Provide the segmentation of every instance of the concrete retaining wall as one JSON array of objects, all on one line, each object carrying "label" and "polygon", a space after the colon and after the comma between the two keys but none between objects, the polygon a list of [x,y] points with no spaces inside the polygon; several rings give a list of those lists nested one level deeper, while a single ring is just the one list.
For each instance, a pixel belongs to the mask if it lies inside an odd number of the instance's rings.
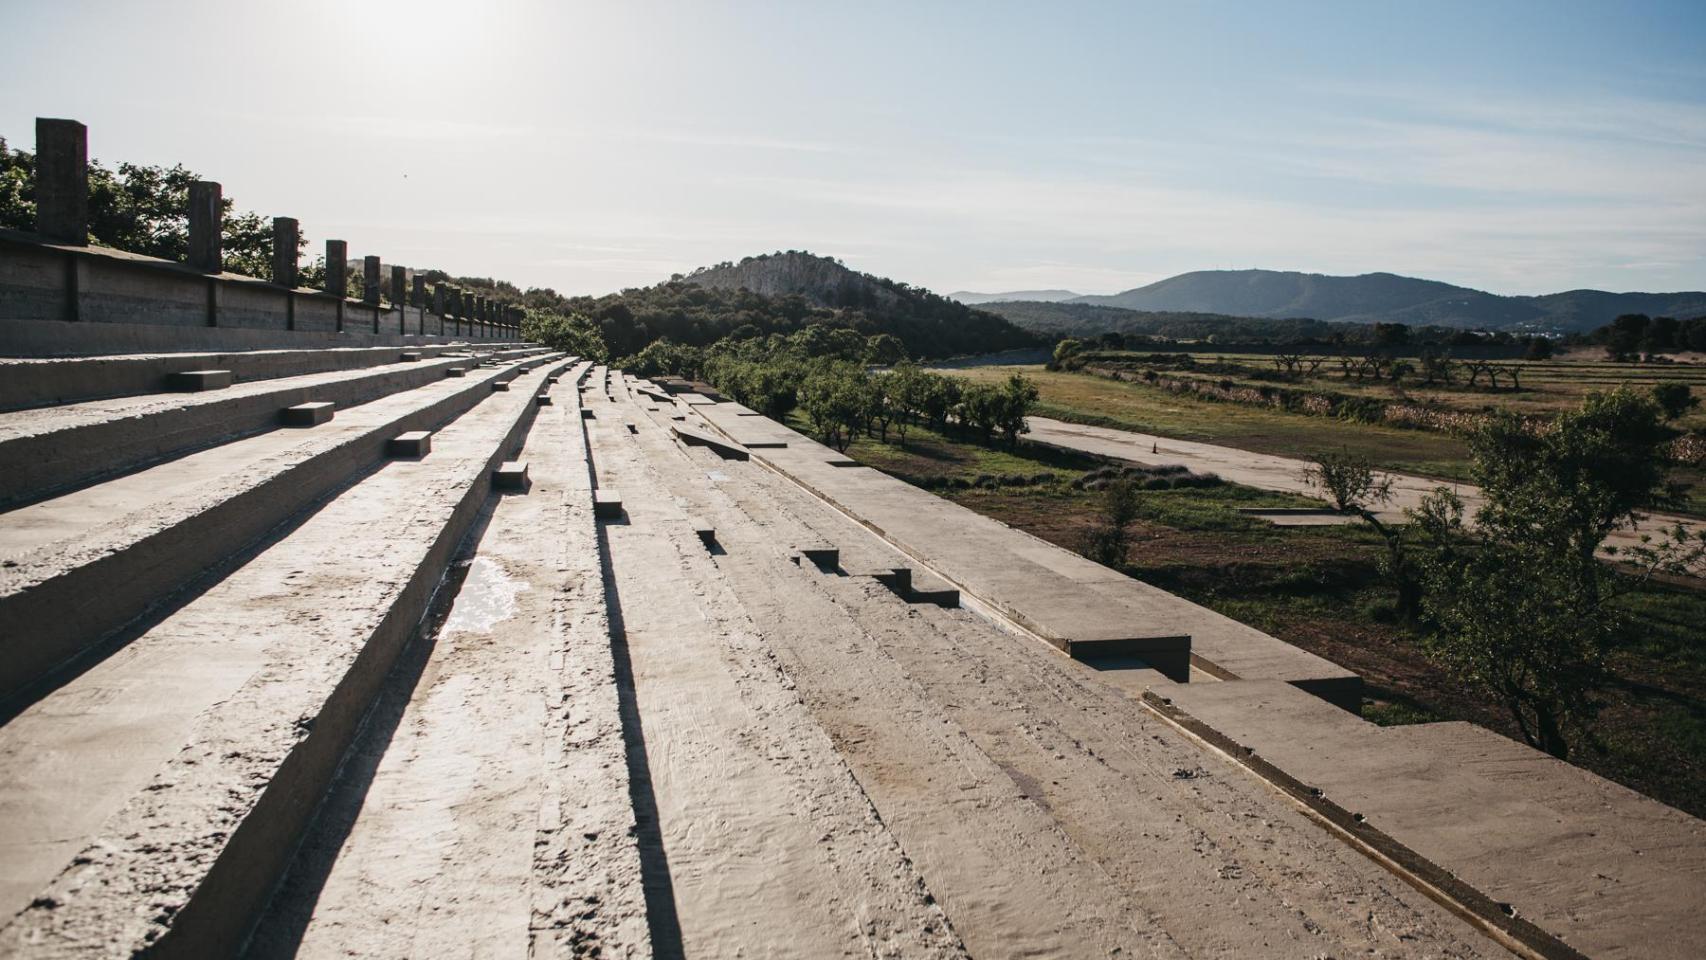
[{"label": "concrete retaining wall", "polygon": [[190,330],[251,331],[283,337],[256,346],[294,346],[292,333],[335,334],[339,345],[403,342],[407,337],[446,336],[479,341],[518,341],[517,326],[433,315],[421,308],[347,300],[321,291],[292,289],[238,274],[198,272],[182,264],[101,247],[52,244],[18,231],[0,231],[0,355],[48,356],[99,351],[103,337],[73,336],[70,344],[57,349],[51,335],[44,338],[42,324],[137,325],[156,329],[149,344],[133,344],[129,336],[112,337],[113,353],[126,349],[166,349],[160,344],[175,340],[185,349],[239,348],[232,342],[206,342],[206,337],[189,335]]}]

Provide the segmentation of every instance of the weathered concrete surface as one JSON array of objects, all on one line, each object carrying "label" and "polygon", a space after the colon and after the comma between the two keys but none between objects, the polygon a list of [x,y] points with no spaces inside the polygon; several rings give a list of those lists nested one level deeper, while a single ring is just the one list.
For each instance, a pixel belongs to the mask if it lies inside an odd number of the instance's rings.
[{"label": "weathered concrete surface", "polygon": [[[1211,444],[1173,439],[1129,431],[1067,423],[1043,417],[1029,417],[1028,441],[1140,464],[1183,464],[1197,472],[1213,472],[1232,482],[1261,489],[1320,497],[1320,492],[1309,487],[1304,478],[1306,460],[1257,453]],[[1405,510],[1418,508],[1423,498],[1442,485],[1451,488],[1464,502],[1467,516],[1471,517],[1484,501],[1473,484],[1451,483],[1395,473],[1384,473],[1392,482],[1393,500],[1376,514],[1386,520],[1403,520]],[[1679,522],[1696,534],[1706,531],[1706,522],[1657,512],[1637,528],[1616,531],[1606,538],[1607,545],[1622,547],[1638,545],[1642,534],[1671,528]]]},{"label": "weathered concrete surface", "polygon": [[[0,411],[159,392],[169,389],[169,379],[178,372],[209,369],[230,370],[238,383],[368,367],[426,357],[435,358],[450,353],[465,355],[469,348],[466,344],[434,344],[401,351],[395,347],[354,347],[210,353],[176,353],[36,359],[0,357]],[[490,345],[480,344],[481,353],[491,349]]]},{"label": "weathered concrete surface", "polygon": [[1282,684],[1243,681],[1203,685],[1158,684],[1155,688],[1196,719],[1203,721],[1413,850],[1588,956],[1666,959],[1697,957],[1706,934],[1706,823],[1480,727],[1456,722],[1382,728],[1330,708]]},{"label": "weathered concrete surface", "polygon": [[384,456],[388,439],[404,431],[430,429],[462,413],[488,395],[482,381],[514,373],[493,370],[477,380],[440,380],[354,408],[322,428],[310,431],[275,430],[196,453],[0,515],[0,699],[9,696],[156,605],[169,601],[178,590],[269,532],[292,515],[364,473]]},{"label": "weathered concrete surface", "polygon": [[[108,658],[0,727],[0,844],[8,867],[0,954],[64,957],[127,955],[152,943],[153,956],[204,956],[234,953],[286,863],[398,651],[413,631],[456,546],[487,496],[489,471],[516,443],[536,408],[526,392],[492,396],[437,434],[435,455],[422,461],[392,461],[208,591]],[[534,386],[549,368],[524,375]]]},{"label": "weathered concrete surface", "polygon": [[[599,483],[619,483],[629,497],[627,522],[603,525],[614,579],[610,612],[620,658],[631,664],[639,749],[649,775],[640,780],[656,814],[642,809],[642,855],[666,873],[648,875],[648,900],[668,918],[654,916],[653,945],[659,954],[694,956],[963,956],[963,950],[909,860],[837,754],[836,744],[815,724],[774,659],[769,642],[747,621],[717,565],[692,531],[690,521],[659,484],[651,454],[641,452],[639,439],[608,419],[587,421]],[[665,434],[654,432],[649,441],[676,450]]]},{"label": "weathered concrete surface", "polygon": [[[829,737],[972,956],[1490,956],[1483,941],[1425,898],[1319,830],[1287,803],[1235,768],[1217,763],[1089,670],[1029,637],[1006,633],[970,612],[907,604],[871,579],[790,562],[793,543],[836,543],[844,570],[897,564],[901,557],[866,530],[775,473],[669,445],[666,414],[642,420],[636,440],[652,479],[641,502],[675,505],[716,526],[724,552],[710,557],[742,618],[773,656],[783,678]],[[672,539],[683,556],[703,555],[685,520]],[[667,603],[669,570],[645,594],[652,603]],[[670,747],[669,734],[646,728],[653,755]],[[677,647],[674,663],[693,654]]]},{"label": "weathered concrete surface", "polygon": [[[1121,652],[1155,660],[1158,667],[1180,675],[1171,660],[1180,637],[1189,636],[1189,664],[1218,676],[1287,680],[1353,710],[1360,704],[1360,680],[1351,672],[1261,632],[869,468],[837,466],[838,454],[791,430],[788,448],[754,448],[752,455],[793,478],[876,531],[965,594],[1067,650],[1076,642],[1119,647]],[[714,428],[753,432],[757,418],[717,405],[694,408]],[[775,436],[781,426],[761,428]]]},{"label": "weathered concrete surface", "polygon": [[581,426],[568,401],[538,413],[522,453],[532,464],[533,486],[528,496],[496,498],[462,565],[466,571],[446,620],[388,681],[384,696],[247,952],[250,957],[561,956],[649,957],[650,949],[599,556]]},{"label": "weathered concrete surface", "polygon": [[351,372],[339,371],[247,383],[207,394],[160,394],[104,400],[0,414],[0,506],[28,500],[193,449],[279,426],[279,410],[307,402],[331,401],[344,410],[388,394],[417,387],[443,377],[456,360],[443,358],[428,362],[386,364]]}]

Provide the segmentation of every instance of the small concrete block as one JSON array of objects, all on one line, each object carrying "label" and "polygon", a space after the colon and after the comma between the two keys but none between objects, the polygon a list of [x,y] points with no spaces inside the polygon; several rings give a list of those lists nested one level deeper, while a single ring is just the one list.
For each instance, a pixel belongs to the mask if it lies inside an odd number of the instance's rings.
[{"label": "small concrete block", "polygon": [[542,392],[536,395],[536,403],[541,406],[546,405],[552,405],[552,399],[550,394]]},{"label": "small concrete block", "polygon": [[710,522],[697,518],[689,518],[690,525],[696,535],[706,547],[712,546],[716,540],[716,534],[715,527]]},{"label": "small concrete block", "polygon": [[559,376],[554,375],[546,378],[546,385],[555,385],[559,382],[560,378]]},{"label": "small concrete block", "polygon": [[400,362],[412,362],[419,361],[423,355],[417,351],[408,351],[401,354],[399,358]]},{"label": "small concrete block", "polygon": [[509,491],[524,491],[529,487],[528,467],[526,461],[509,461],[499,465],[493,473],[493,489]]},{"label": "small concrete block", "polygon": [[581,413],[582,418],[589,420],[596,419],[596,415],[593,410],[586,408],[582,408]]},{"label": "small concrete block", "polygon": [[196,370],[171,373],[167,379],[169,388],[177,391],[194,392],[223,389],[231,386],[234,380],[232,370]]},{"label": "small concrete block", "polygon": [[802,558],[823,569],[833,569],[839,567],[839,548],[828,544],[821,543],[798,546],[792,551],[796,558]]},{"label": "small concrete block", "polygon": [[604,519],[615,519],[620,518],[623,512],[622,501],[618,492],[607,489],[599,489],[594,491],[594,511],[596,517]]},{"label": "small concrete block", "polygon": [[462,367],[448,367],[445,372],[447,377],[451,377],[460,378],[466,376],[466,368]]},{"label": "small concrete block", "polygon": [[281,410],[282,422],[288,426],[310,427],[328,422],[333,418],[335,403],[327,401],[319,401],[300,404]]},{"label": "small concrete block", "polygon": [[494,392],[507,392],[510,386],[508,381],[493,381],[491,387]]},{"label": "small concrete block", "polygon": [[402,433],[387,442],[387,454],[393,457],[421,458],[429,454],[431,446],[431,433],[427,431],[410,431]]},{"label": "small concrete block", "polygon": [[637,434],[637,424],[632,421],[625,421],[624,425],[630,434]]}]

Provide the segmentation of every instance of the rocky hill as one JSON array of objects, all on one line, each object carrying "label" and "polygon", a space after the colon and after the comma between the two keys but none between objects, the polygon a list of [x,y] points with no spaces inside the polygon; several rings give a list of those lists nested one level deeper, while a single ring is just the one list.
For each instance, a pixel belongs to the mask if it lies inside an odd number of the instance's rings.
[{"label": "rocky hill", "polygon": [[659,337],[701,347],[740,330],[738,335],[786,333],[814,323],[848,327],[869,335],[888,333],[900,339],[913,357],[936,358],[993,352],[1040,345],[1046,341],[1002,317],[913,286],[849,269],[837,260],[800,251],[754,256],[696,270],[652,287],[632,289],[601,298],[575,298],[566,305],[596,321],[615,356],[629,355]]}]

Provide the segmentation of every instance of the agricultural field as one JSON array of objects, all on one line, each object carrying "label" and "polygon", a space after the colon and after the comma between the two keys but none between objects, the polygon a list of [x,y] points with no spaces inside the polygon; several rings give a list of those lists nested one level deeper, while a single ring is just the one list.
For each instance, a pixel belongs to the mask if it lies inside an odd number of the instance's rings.
[{"label": "agricultural field", "polygon": [[[1386,724],[1458,719],[1472,721],[1515,737],[1515,727],[1499,707],[1440,668],[1424,654],[1420,629],[1396,615],[1390,588],[1375,573],[1381,542],[1362,526],[1281,528],[1237,513],[1241,507],[1318,505],[1299,497],[1224,484],[1144,491],[1123,571],[1354,669],[1366,679],[1365,717]],[[1697,815],[1706,814],[1706,650],[1699,646],[1697,624],[1706,619],[1706,592],[1652,584],[1624,601],[1627,625],[1612,662],[1613,682],[1605,693],[1599,746],[1585,746],[1574,754],[1578,764]],[[1105,465],[1088,457],[1037,447],[988,446],[914,426],[904,447],[860,434],[847,451],[855,459],[1071,550],[1083,552],[1101,510],[1101,495],[1074,482]],[[1260,436],[1260,422],[1245,421],[1245,436]],[[1040,382],[1057,376],[1094,383],[1091,378],[1040,374]],[[790,425],[809,432],[809,426],[796,417]],[[1228,405],[1215,405],[1222,414],[1239,410]]]},{"label": "agricultural field", "polygon": [[[1321,450],[1346,451],[1363,456],[1382,469],[1444,480],[1469,480],[1467,446],[1448,432],[1379,424],[1208,399],[1171,391],[1141,381],[1118,381],[1089,373],[1049,371],[1039,366],[988,366],[955,370],[956,375],[1001,381],[1016,370],[1034,379],[1041,393],[1036,414],[1066,421],[1135,430],[1271,454],[1303,458]],[[1550,414],[1574,406],[1590,391],[1611,389],[1621,384],[1644,390],[1659,382],[1685,382],[1706,405],[1706,365],[1643,365],[1567,359],[1563,361],[1504,361],[1523,365],[1522,391],[1441,390],[1439,403],[1468,413],[1502,406],[1528,414]],[[1283,384],[1290,387],[1399,399],[1391,384],[1347,383],[1336,375]],[[1677,469],[1674,478],[1691,486],[1677,512],[1706,517],[1706,469]],[[1273,381],[1168,369],[1167,376],[1239,383],[1255,387],[1274,385]],[[1706,426],[1706,413],[1698,408],[1677,422],[1684,429]],[[1267,372],[1274,368],[1270,358],[1237,354],[1218,357],[1229,362],[1265,363]],[[1423,399],[1423,390],[1407,383],[1403,387],[1410,399]]]}]

